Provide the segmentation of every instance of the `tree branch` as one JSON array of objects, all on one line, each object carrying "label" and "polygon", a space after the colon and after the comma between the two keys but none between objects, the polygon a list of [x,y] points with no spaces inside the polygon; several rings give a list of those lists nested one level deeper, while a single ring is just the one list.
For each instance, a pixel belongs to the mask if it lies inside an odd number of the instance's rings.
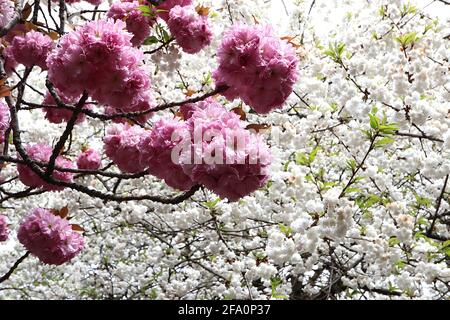
[{"label": "tree branch", "polygon": [[1,283],[9,279],[10,277],[21,263],[30,255],[30,252],[28,250],[23,256],[19,258],[9,270],[6,274],[1,277],[0,278],[0,283]]}]

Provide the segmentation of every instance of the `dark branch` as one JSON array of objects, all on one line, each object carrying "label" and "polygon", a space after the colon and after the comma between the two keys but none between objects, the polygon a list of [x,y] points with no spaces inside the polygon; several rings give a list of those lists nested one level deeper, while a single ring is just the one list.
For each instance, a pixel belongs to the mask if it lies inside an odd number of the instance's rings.
[{"label": "dark branch", "polygon": [[23,256],[19,258],[9,270],[6,274],[1,277],[0,278],[0,283],[1,283],[9,279],[10,277],[18,267],[30,254],[30,253],[28,250]]}]

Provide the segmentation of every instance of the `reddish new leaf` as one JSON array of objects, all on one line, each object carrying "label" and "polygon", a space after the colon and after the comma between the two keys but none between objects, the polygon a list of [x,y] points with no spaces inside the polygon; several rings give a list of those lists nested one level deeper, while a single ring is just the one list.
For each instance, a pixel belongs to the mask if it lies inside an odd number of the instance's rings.
[{"label": "reddish new leaf", "polygon": [[84,234],[85,231],[86,230],[79,225],[77,224],[71,224],[72,230],[80,232],[83,232]]}]

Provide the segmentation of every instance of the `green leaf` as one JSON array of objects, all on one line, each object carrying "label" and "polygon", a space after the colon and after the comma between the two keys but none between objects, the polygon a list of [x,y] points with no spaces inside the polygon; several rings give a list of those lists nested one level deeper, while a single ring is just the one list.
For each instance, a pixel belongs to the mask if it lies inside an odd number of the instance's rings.
[{"label": "green leaf", "polygon": [[366,209],[370,208],[376,204],[382,203],[382,198],[377,195],[373,194],[369,194],[368,196],[362,196],[357,198],[356,201],[357,205],[362,209]]},{"label": "green leaf", "polygon": [[334,44],[329,43],[328,49],[325,51],[324,52],[325,55],[331,58],[334,62],[338,63],[342,62],[342,56],[345,50],[345,44],[343,43],[339,43],[335,42]]},{"label": "green leaf", "polygon": [[438,24],[438,20],[436,20],[438,19],[434,20],[429,24],[425,26],[425,29],[423,33],[425,34],[426,33],[434,28],[436,28]]},{"label": "green leaf", "polygon": [[314,178],[311,174],[307,174],[305,177],[305,180],[308,182],[312,183],[314,182]]},{"label": "green leaf", "polygon": [[171,37],[169,33],[164,29],[162,30],[163,32],[163,41],[166,43],[170,41],[171,39]]},{"label": "green leaf", "polygon": [[293,231],[291,227],[288,227],[281,223],[278,224],[278,225],[280,229],[281,232],[287,236],[290,236],[291,235]]},{"label": "green leaf", "polygon": [[379,126],[379,131],[384,135],[391,135],[395,134],[396,131],[398,131],[398,127],[396,123],[386,124],[383,123],[383,124]]},{"label": "green leaf", "polygon": [[286,299],[287,297],[285,295],[281,294],[277,291],[278,286],[282,283],[282,280],[280,278],[276,277],[272,277],[271,280],[271,291],[272,291],[271,295],[273,298],[280,299]]},{"label": "green leaf", "polygon": [[284,171],[287,172],[289,168],[289,166],[291,162],[292,161],[287,161],[284,165]]},{"label": "green leaf", "polygon": [[378,118],[373,114],[369,114],[370,121],[370,125],[372,129],[377,130],[379,127],[380,123],[380,119]]},{"label": "green leaf", "polygon": [[355,160],[353,159],[348,159],[347,162],[348,169],[349,167],[352,171],[352,172],[356,170],[357,164]]},{"label": "green leaf", "polygon": [[394,139],[387,137],[385,137],[380,139],[375,143],[375,147],[381,147],[391,144],[396,141]]},{"label": "green leaf", "polygon": [[374,132],[371,130],[362,130],[362,132],[366,137],[368,140],[372,140]]},{"label": "green leaf", "polygon": [[450,240],[446,240],[442,245],[444,247],[450,247]]},{"label": "green leaf", "polygon": [[364,236],[365,235],[366,235],[367,230],[367,226],[363,225],[361,226],[360,227],[360,234]]},{"label": "green leaf", "polygon": [[330,189],[338,185],[339,183],[336,181],[329,181],[331,182],[326,182],[322,184],[321,190],[325,191]]},{"label": "green leaf", "polygon": [[201,203],[204,205],[209,209],[210,209],[210,210],[215,208],[215,207],[221,200],[222,199],[218,198],[212,201],[208,201]]},{"label": "green leaf", "polygon": [[345,44],[343,43],[339,43],[337,46],[337,52],[339,56],[343,56],[342,55],[345,49]]},{"label": "green leaf", "polygon": [[138,6],[137,9],[144,13],[150,14],[154,12],[153,11],[151,7],[146,5],[140,5],[142,6]]},{"label": "green leaf", "polygon": [[337,103],[336,102],[332,102],[330,105],[331,110],[334,112],[338,111],[339,107]]},{"label": "green leaf", "polygon": [[204,85],[208,85],[212,84],[212,75],[211,71],[208,71],[204,77],[202,81],[203,86]]},{"label": "green leaf", "polygon": [[392,247],[396,245],[400,244],[400,242],[397,237],[393,236],[394,237],[391,237],[388,241],[389,246]]},{"label": "green leaf", "polygon": [[417,239],[424,238],[425,240],[428,239],[425,235],[423,231],[419,231],[414,234],[414,238]]},{"label": "green leaf", "polygon": [[158,38],[155,36],[151,36],[146,39],[145,40],[143,44],[144,45],[150,45],[155,44],[159,42]]},{"label": "green leaf", "polygon": [[406,265],[406,262],[402,260],[400,260],[396,262],[395,267],[399,269],[403,269]]},{"label": "green leaf", "polygon": [[417,224],[419,225],[423,225],[427,226],[429,223],[429,222],[425,217],[421,217],[417,220]]},{"label": "green leaf", "polygon": [[416,197],[417,204],[420,208],[422,206],[426,207],[430,207],[432,204],[432,200],[424,197],[418,196],[420,195],[415,194],[415,199]]},{"label": "green leaf", "polygon": [[345,191],[346,195],[348,193],[358,193],[362,191],[361,189],[354,187],[350,187],[346,189]]},{"label": "green leaf", "polygon": [[150,293],[149,298],[152,300],[156,300],[158,296],[157,293],[156,289],[154,288],[153,287]]},{"label": "green leaf", "polygon": [[371,113],[373,114],[376,114],[379,110],[377,106],[375,106],[371,109]]},{"label": "green leaf", "polygon": [[398,37],[395,40],[403,46],[401,47],[406,47],[413,44],[421,39],[418,37],[416,32],[411,32],[406,34],[405,34]]},{"label": "green leaf", "polygon": [[390,282],[389,281],[388,287],[388,291],[393,293],[398,291],[398,288]]},{"label": "green leaf", "polygon": [[450,248],[446,248],[444,251],[445,254],[450,257]]},{"label": "green leaf", "polygon": [[368,211],[364,213],[362,217],[367,220],[372,220],[373,218],[373,213],[369,211]]},{"label": "green leaf", "polygon": [[443,241],[441,249],[439,250],[440,252],[446,254],[444,255],[450,256],[450,240],[448,240],[444,242]]},{"label": "green leaf", "polygon": [[308,165],[310,164],[309,159],[309,158],[306,154],[299,152],[297,152],[295,156],[295,160],[297,165],[309,166]]},{"label": "green leaf", "polygon": [[315,159],[319,150],[320,150],[320,147],[318,146],[310,153],[309,158],[309,163],[312,164],[310,163],[314,162]]},{"label": "green leaf", "polygon": [[404,16],[408,14],[415,14],[417,12],[417,8],[414,6],[409,2],[408,3],[403,5],[402,9],[400,10],[401,16]]}]

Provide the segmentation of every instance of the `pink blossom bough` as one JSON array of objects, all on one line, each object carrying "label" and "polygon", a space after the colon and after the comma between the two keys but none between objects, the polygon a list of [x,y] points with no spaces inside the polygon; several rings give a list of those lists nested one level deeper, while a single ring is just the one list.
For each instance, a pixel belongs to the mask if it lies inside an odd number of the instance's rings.
[{"label": "pink blossom bough", "polygon": [[17,235],[19,241],[24,247],[41,261],[46,264],[56,265],[60,265],[73,259],[79,253],[84,249],[84,239],[80,232],[73,230],[71,225],[68,220],[54,214],[47,209],[37,208],[32,211],[23,221],[20,226]]}]

